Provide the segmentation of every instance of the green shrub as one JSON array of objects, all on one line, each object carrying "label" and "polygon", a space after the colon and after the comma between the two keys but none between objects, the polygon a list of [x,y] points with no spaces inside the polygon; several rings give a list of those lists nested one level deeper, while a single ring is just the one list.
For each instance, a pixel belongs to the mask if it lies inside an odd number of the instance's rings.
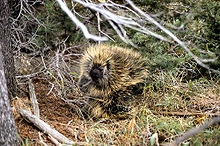
[{"label": "green shrub", "polygon": [[[53,46],[57,43],[62,40],[66,40],[66,44],[68,44],[74,42],[79,42],[83,36],[81,32],[76,27],[76,26],[69,18],[60,8],[58,4],[54,1],[46,0],[41,7],[41,8],[37,14],[36,17],[41,24],[32,31],[32,33],[36,33],[36,38],[35,42],[40,47],[44,46],[44,42],[47,46]],[[68,2],[66,2],[69,7],[71,7],[71,3],[67,1]]]}]

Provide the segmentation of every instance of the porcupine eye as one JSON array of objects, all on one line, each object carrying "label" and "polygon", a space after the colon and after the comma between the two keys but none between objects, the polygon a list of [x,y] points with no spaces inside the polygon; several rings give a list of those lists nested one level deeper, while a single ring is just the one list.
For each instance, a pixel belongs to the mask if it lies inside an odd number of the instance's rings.
[{"label": "porcupine eye", "polygon": [[91,77],[93,81],[97,82],[99,79],[103,78],[103,70],[101,68],[97,67],[93,67],[90,72],[90,77]]}]

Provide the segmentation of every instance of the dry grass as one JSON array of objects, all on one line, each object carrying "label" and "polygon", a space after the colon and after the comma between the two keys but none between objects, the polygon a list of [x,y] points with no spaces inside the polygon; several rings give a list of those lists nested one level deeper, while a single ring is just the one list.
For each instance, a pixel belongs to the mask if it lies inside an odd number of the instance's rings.
[{"label": "dry grass", "polygon": [[[59,98],[51,94],[47,96],[47,94],[50,89],[48,86],[48,82],[44,80],[37,80],[34,82],[37,96],[40,107],[41,118],[51,125],[57,130],[69,138],[75,141],[84,141],[94,145],[149,145],[154,143],[165,144],[170,142],[175,138],[179,136],[186,131],[201,124],[207,119],[211,118],[210,114],[216,114],[220,115],[220,106],[219,87],[218,80],[214,81],[203,79],[195,81],[190,81],[186,83],[181,82],[181,78],[176,77],[169,73],[162,72],[152,76],[145,87],[145,91],[141,100],[134,110],[133,118],[123,120],[105,119],[101,119],[97,121],[80,119],[74,109],[71,109],[69,105]],[[21,138],[28,143],[42,144],[43,141],[48,144],[52,144],[45,134],[39,134],[38,129],[27,123],[21,117],[17,117],[16,122]],[[209,127],[199,134],[184,142],[186,144],[190,144],[207,145],[211,143],[215,145],[219,144],[218,136],[220,135],[220,127],[217,125]],[[26,97],[22,105],[28,105],[30,106],[25,108],[31,108]],[[68,97],[69,99],[78,97],[76,93]],[[168,112],[176,112],[172,115],[169,115]],[[15,108],[17,102],[16,101],[13,104]]]}]

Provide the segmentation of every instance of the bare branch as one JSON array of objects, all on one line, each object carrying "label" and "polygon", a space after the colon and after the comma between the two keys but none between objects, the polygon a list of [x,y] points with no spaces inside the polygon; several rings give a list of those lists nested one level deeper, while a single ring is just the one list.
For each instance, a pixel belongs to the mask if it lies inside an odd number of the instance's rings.
[{"label": "bare branch", "polygon": [[38,103],[36,96],[34,87],[32,83],[32,81],[33,80],[29,79],[29,92],[31,101],[32,101],[34,113],[35,116],[40,117],[40,115]]},{"label": "bare branch", "polygon": [[220,71],[212,69],[201,61],[204,61],[197,56],[192,53],[189,48],[187,48],[185,44],[180,40],[171,32],[167,29],[161,25],[156,21],[149,15],[145,13],[140,9],[134,5],[132,1],[128,0],[126,0],[131,6],[132,8],[142,15],[150,22],[154,24],[167,34],[177,42],[180,46],[184,48],[187,53],[192,56],[197,63],[201,66],[216,73],[220,74]]},{"label": "bare branch", "polygon": [[100,22],[101,21],[99,13],[97,13],[98,29],[99,31],[100,32],[104,35],[106,36],[111,40],[115,42],[113,38],[111,38],[108,34],[104,33],[101,29]]},{"label": "bare branch", "polygon": [[202,116],[220,116],[220,113],[198,113],[184,112],[162,112],[152,111],[152,113],[160,115],[164,115],[168,116],[166,115],[173,116],[199,116],[197,115]]},{"label": "bare branch", "polygon": [[197,134],[204,129],[211,125],[218,123],[220,123],[220,117],[216,117],[206,122],[202,125],[191,129],[184,134],[180,137],[175,140],[173,140],[175,141],[171,143],[170,146],[177,146],[185,140],[186,140],[191,137]]},{"label": "bare branch", "polygon": [[49,125],[43,121],[39,118],[33,115],[27,111],[23,109],[20,109],[20,111],[21,115],[27,119],[28,121],[32,123],[41,130],[45,133],[52,136],[62,143],[76,145],[78,144],[81,145],[87,144],[83,142],[75,142],[71,140],[70,140],[60,133],[54,129],[49,126],[51,125]]},{"label": "bare branch", "polygon": [[113,22],[109,20],[109,22],[113,28],[122,40],[126,43],[133,45],[133,43],[122,35],[122,33]]},{"label": "bare branch", "polygon": [[[129,28],[135,29],[135,30],[147,33],[147,34],[152,35],[155,37],[164,41],[169,41],[168,39],[160,35],[150,31],[143,27],[137,22],[133,20],[135,18],[130,18],[114,14],[114,13],[110,11],[105,9],[104,6],[109,6],[109,4],[105,3],[100,4],[96,4],[87,2],[84,2],[80,0],[72,0],[84,6],[96,11],[97,12],[101,14],[110,22],[114,22],[119,25],[123,25]],[[127,43],[131,43],[122,37],[120,36],[121,39]],[[137,15],[135,12],[128,8],[126,8],[134,14]],[[119,35],[118,29],[116,30],[114,26],[113,28]],[[122,7],[125,8],[125,6]]]},{"label": "bare branch", "polygon": [[76,18],[67,6],[62,0],[56,0],[59,4],[62,9],[70,18],[82,31],[84,35],[87,39],[92,39],[98,41],[105,41],[109,39],[106,37],[101,37],[94,35],[90,34],[88,31],[87,27],[81,22]]},{"label": "bare branch", "polygon": [[[170,31],[160,24],[149,15],[145,13],[140,9],[136,6],[135,6],[131,0],[126,0],[135,11],[131,10],[131,9],[124,6],[119,5],[112,2],[108,3],[95,4],[87,1],[77,0],[71,0],[93,10],[102,15],[107,19],[110,24],[119,36],[125,43],[129,43],[133,46],[135,46],[128,38],[126,34],[126,32],[123,28],[123,26],[127,27],[132,29],[155,37],[164,41],[168,41],[171,42],[167,38],[161,35],[155,33],[147,29],[140,24],[136,20],[135,22],[137,16],[140,20],[141,18],[139,14],[143,16],[146,20],[155,25],[168,35],[182,47],[183,47],[188,54],[193,57],[196,62],[201,66],[216,73],[220,74],[220,71],[212,69],[207,65],[205,63],[214,61],[218,58],[212,59],[204,59],[200,58],[191,52],[189,48],[186,45],[186,44],[179,39]],[[136,17],[131,17],[133,16],[127,17],[115,14],[115,11],[112,10],[112,8],[122,8],[127,10],[136,16]],[[65,12],[70,16],[68,17],[74,17],[74,19],[76,18],[72,13],[70,10]],[[82,30],[82,31],[85,29],[87,33],[88,32],[86,28],[87,27],[83,25]],[[75,23],[78,21],[71,18]],[[100,29],[99,27],[99,31],[104,34]],[[57,0],[58,2],[62,2],[61,0]],[[64,6],[68,9],[66,5]],[[86,35],[86,33],[83,34]]]}]

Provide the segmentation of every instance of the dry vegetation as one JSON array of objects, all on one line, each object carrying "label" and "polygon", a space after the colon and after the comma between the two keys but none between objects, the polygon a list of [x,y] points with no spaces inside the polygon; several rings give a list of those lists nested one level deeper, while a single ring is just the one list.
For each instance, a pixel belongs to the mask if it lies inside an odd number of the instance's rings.
[{"label": "dry vegetation", "polygon": [[[27,4],[22,1],[23,10],[18,13],[22,16],[14,22],[13,27],[14,33],[13,38],[15,49],[15,62],[17,74],[17,80],[20,94],[12,102],[13,111],[20,137],[22,141],[22,145],[55,145],[53,140],[47,134],[35,127],[32,123],[28,123],[19,113],[20,108],[33,112],[33,105],[29,94],[28,83],[30,77],[34,86],[39,108],[40,118],[68,138],[76,142],[85,142],[89,145],[166,145],[185,132],[192,128],[202,124],[209,118],[220,116],[220,79],[218,74],[208,73],[203,73],[201,67],[197,66],[195,62],[187,58],[183,51],[177,48],[175,44],[169,44],[158,42],[152,44],[153,39],[137,33],[130,39],[143,48],[150,48],[141,53],[148,57],[152,64],[163,62],[169,66],[165,61],[169,62],[169,58],[166,60],[164,56],[156,58],[152,58],[149,54],[159,53],[166,54],[161,48],[168,48],[169,53],[176,58],[171,58],[170,60],[181,59],[185,62],[174,66],[175,71],[161,68],[151,69],[151,75],[146,78],[146,83],[144,87],[144,92],[138,97],[133,110],[133,117],[125,120],[109,119],[90,120],[84,119],[80,113],[80,107],[82,94],[79,90],[77,85],[79,70],[78,66],[78,61],[81,56],[84,49],[94,42],[83,39],[82,33],[74,26],[70,27],[72,35],[68,32],[64,32],[55,21],[55,25],[49,24],[50,20],[63,19],[60,23],[67,22],[61,25],[66,30],[72,22],[65,18],[59,7],[53,5],[48,0],[46,4],[37,6],[38,10],[36,10],[36,3]],[[183,145],[220,145],[220,127],[218,123],[209,127],[198,134],[183,142]],[[85,18],[85,23],[89,22],[88,27],[92,27],[97,23],[95,17],[90,15],[92,11],[85,9],[82,14],[88,14],[83,17],[78,13],[76,13],[80,18]],[[40,15],[37,13],[46,7],[50,10]],[[81,10],[82,6],[76,4],[74,8]],[[109,34],[114,37],[113,31],[107,29]],[[116,43],[120,45],[118,41],[116,36]],[[107,25],[101,27],[106,29]],[[46,23],[43,18],[46,18]]]},{"label": "dry vegetation", "polygon": [[[39,103],[40,113],[40,118],[70,139],[77,142],[86,142],[89,144],[94,144],[123,145],[127,144],[132,145],[148,145],[156,139],[156,143],[164,144],[166,142],[170,142],[175,138],[179,136],[191,128],[200,125],[206,120],[220,115],[219,104],[220,106],[219,93],[219,85],[215,83],[205,83],[202,81],[195,83],[183,83],[169,75],[172,83],[165,81],[163,85],[155,91],[152,85],[146,86],[143,101],[135,109],[135,114],[132,119],[120,120],[109,120],[101,119],[97,121],[87,120],[82,119],[73,108],[62,100],[57,96],[51,93],[48,95],[50,88],[50,84],[45,79],[37,79],[33,81],[36,91],[37,99]],[[44,134],[31,124],[26,122],[19,114],[15,112],[18,131],[22,139],[29,144],[52,144],[47,135]],[[218,145],[219,143],[220,127],[216,125],[205,130],[184,143],[209,145],[211,143]],[[26,96],[13,101],[12,106],[15,108],[23,108],[32,111],[31,101]],[[74,99],[79,97],[78,93],[74,93],[67,99]],[[157,75],[163,78],[164,74]]]}]

